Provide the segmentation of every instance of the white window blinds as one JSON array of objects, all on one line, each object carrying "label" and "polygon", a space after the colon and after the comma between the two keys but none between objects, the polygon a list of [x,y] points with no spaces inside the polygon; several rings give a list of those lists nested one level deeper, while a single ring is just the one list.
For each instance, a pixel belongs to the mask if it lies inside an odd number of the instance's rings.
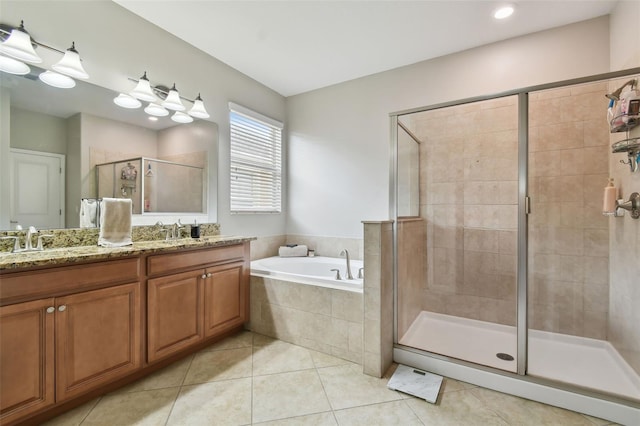
[{"label": "white window blinds", "polygon": [[236,104],[230,103],[230,202],[231,213],[281,213],[282,174],[281,169],[281,143],[282,123],[269,118]]}]

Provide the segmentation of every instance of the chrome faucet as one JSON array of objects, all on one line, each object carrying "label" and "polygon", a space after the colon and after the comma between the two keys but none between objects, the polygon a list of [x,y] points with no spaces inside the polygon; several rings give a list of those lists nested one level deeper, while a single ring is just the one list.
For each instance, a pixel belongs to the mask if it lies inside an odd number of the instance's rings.
[{"label": "chrome faucet", "polygon": [[[36,248],[33,245],[33,241],[32,239],[34,234],[38,234],[39,232],[34,226],[30,226],[27,231],[25,237],[25,243],[24,248],[21,248],[18,236],[14,236],[0,237],[0,239],[14,239],[14,246],[11,252],[16,253],[28,251],[44,251],[43,242],[43,238],[55,236],[51,234],[42,235],[38,235]],[[18,225],[15,230],[21,231],[22,227]]]},{"label": "chrome faucet", "polygon": [[350,262],[350,258],[349,253],[347,249],[345,249],[341,251],[340,256],[345,256],[346,258],[346,266],[347,272],[346,270],[347,279],[352,280],[354,279],[351,271]]},{"label": "chrome faucet", "polygon": [[180,239],[181,237],[181,231],[184,227],[181,223],[179,218],[178,221],[172,225],[171,238],[174,239]]},{"label": "chrome faucet", "polygon": [[34,226],[30,226],[27,231],[25,241],[25,246],[24,250],[27,251],[33,251],[34,249],[32,242],[32,238],[33,234],[37,234],[39,232]]}]

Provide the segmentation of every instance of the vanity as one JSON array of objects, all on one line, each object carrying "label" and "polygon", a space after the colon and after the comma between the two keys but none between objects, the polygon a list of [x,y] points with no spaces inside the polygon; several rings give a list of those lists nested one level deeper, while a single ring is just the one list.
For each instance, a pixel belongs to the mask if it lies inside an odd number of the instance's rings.
[{"label": "vanity", "polygon": [[113,249],[93,246],[52,249],[32,253],[0,254],[0,371],[0,424],[35,424],[142,377],[241,329],[249,317],[250,238],[214,236],[195,239],[147,241],[135,242],[133,246]]}]

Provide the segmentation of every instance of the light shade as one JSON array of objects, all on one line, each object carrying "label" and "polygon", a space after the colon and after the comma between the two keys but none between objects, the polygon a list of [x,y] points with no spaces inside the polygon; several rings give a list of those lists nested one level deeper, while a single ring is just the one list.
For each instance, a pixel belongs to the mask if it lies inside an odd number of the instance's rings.
[{"label": "light shade", "polygon": [[38,55],[33,48],[31,38],[24,28],[23,23],[21,23],[20,27],[12,30],[9,37],[5,41],[0,44],[0,52],[12,57],[26,62],[35,63],[41,63],[42,59]]},{"label": "light shade", "polygon": [[198,94],[198,96],[195,101],[193,106],[189,112],[187,113],[190,115],[197,118],[205,119],[210,117],[204,106],[204,104],[201,98],[200,94]]},{"label": "light shade", "polygon": [[6,72],[11,74],[20,75],[24,75],[29,74],[30,70],[29,66],[22,62],[15,59],[4,56],[0,56],[0,71]]},{"label": "light shade", "polygon": [[45,83],[51,86],[58,88],[71,88],[75,87],[76,83],[73,79],[68,76],[51,71],[45,71],[39,75],[39,79]]},{"label": "light shade", "polygon": [[187,114],[184,113],[179,111],[176,111],[171,118],[173,121],[184,124],[193,122],[193,118]]},{"label": "light shade", "polygon": [[114,97],[114,103],[119,106],[125,108],[130,109],[134,109],[138,108],[142,105],[139,100],[127,94],[120,93],[115,99]]},{"label": "light shade", "polygon": [[169,111],[160,105],[155,103],[150,103],[144,110],[146,113],[153,116],[162,117],[169,115]]},{"label": "light shade", "polygon": [[130,93],[130,95],[140,100],[148,102],[157,102],[158,100],[151,88],[150,83],[148,79],[145,71],[143,76],[139,80],[137,85]]},{"label": "light shade", "polygon": [[184,111],[186,108],[182,103],[178,92],[174,83],[172,88],[171,88],[167,97],[162,103],[162,106],[168,109],[178,111]]},{"label": "light shade", "polygon": [[72,41],[72,46],[67,50],[61,60],[52,66],[53,69],[58,72],[79,79],[88,79],[89,75],[84,69],[81,63],[80,57],[75,47],[75,43]]}]

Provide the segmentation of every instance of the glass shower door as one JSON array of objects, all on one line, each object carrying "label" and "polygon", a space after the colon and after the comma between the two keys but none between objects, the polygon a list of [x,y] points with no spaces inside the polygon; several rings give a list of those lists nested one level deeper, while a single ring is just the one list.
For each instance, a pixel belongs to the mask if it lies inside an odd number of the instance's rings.
[{"label": "glass shower door", "polygon": [[[397,228],[398,258],[398,340],[401,344],[459,359],[515,372],[517,368],[516,303],[518,190],[518,108],[517,95],[398,116],[398,122],[419,140],[419,212],[417,217],[399,217]],[[413,175],[400,169],[398,174]]]},{"label": "glass shower door", "polygon": [[[611,154],[611,143],[627,135],[611,135],[607,119],[607,95],[630,78],[620,80],[602,81],[533,92],[529,96],[529,190],[531,210],[528,220],[528,374],[633,399],[640,400],[640,359],[637,350],[625,351],[624,335],[633,336],[629,342],[633,346],[638,340],[628,322],[616,319],[624,316],[625,303],[634,297],[625,289],[629,282],[637,282],[637,277],[613,279],[616,274],[610,274],[610,264],[617,259],[610,251],[610,236],[615,239],[611,247],[623,244],[622,234],[613,232],[612,226],[633,226],[628,218],[614,218],[603,216],[603,190],[610,176],[629,177],[628,166],[611,160],[623,159],[622,154]],[[635,256],[635,262],[627,263],[620,269],[622,274],[638,261]]]}]

